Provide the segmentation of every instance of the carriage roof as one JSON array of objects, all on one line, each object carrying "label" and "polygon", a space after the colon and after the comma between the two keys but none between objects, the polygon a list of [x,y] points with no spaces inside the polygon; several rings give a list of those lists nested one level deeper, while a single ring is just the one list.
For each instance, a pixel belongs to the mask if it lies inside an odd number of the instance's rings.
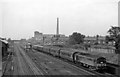
[{"label": "carriage roof", "polygon": [[38,47],[42,47],[44,46],[38,45],[33,45]]},{"label": "carriage roof", "polygon": [[74,51],[70,49],[61,49],[61,53],[63,50],[63,52],[73,54],[77,52],[78,51]]},{"label": "carriage roof", "polygon": [[94,55],[87,53],[78,53],[79,56],[83,56],[95,59],[101,58],[105,58],[103,57],[98,55]]},{"label": "carriage roof", "polygon": [[60,50],[62,48],[56,47],[50,47],[50,49],[56,50]]}]

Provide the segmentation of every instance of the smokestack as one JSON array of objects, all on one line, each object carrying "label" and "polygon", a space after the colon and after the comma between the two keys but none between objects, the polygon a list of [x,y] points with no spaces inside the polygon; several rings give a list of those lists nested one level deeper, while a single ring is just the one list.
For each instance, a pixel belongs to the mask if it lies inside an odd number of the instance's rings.
[{"label": "smokestack", "polygon": [[56,35],[59,35],[59,18],[57,18],[57,30]]}]

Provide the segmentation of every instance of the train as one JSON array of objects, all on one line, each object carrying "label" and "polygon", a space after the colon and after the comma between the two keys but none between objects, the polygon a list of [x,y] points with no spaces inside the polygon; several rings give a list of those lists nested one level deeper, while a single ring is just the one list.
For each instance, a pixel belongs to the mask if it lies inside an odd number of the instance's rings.
[{"label": "train", "polygon": [[32,44],[31,43],[27,43],[24,47],[25,51],[30,51],[28,50],[32,49]]},{"label": "train", "polygon": [[69,49],[57,47],[49,46],[43,46],[37,45],[33,45],[32,48],[41,52],[43,52],[51,55],[57,57],[65,59],[75,63],[81,66],[87,67],[91,70],[105,70],[106,68],[106,58],[96,55],[92,55],[88,53],[85,53],[84,50],[79,50]]}]

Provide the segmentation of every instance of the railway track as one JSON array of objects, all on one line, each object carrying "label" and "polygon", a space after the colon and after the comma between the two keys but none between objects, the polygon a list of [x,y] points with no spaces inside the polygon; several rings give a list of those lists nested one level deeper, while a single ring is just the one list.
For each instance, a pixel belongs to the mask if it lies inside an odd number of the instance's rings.
[{"label": "railway track", "polygon": [[[81,69],[66,62],[64,62],[60,60],[45,54],[41,53],[34,51],[36,52],[27,52],[28,56],[31,57],[31,58],[37,65],[41,70],[41,66],[44,71],[45,71],[45,73],[48,73],[48,75],[53,73],[49,72],[47,72],[46,71],[50,71],[48,70],[53,71],[55,70],[56,71],[60,70],[59,69],[59,67],[64,69],[69,68],[69,70],[76,70],[74,71],[81,73],[79,72],[84,72],[84,74],[82,74],[83,75],[95,75],[95,74],[90,72],[83,69]],[[71,73],[71,75],[72,75],[82,75],[81,74],[76,73],[78,74]],[[44,62],[43,60],[40,59],[43,58],[44,58],[45,56]],[[40,57],[40,56],[44,56],[44,57]],[[53,68],[52,70],[50,69]],[[61,65],[63,66],[60,66]]]},{"label": "railway track", "polygon": [[[20,56],[18,60],[19,60],[21,68],[27,69],[25,70],[22,69],[22,74],[26,73],[24,74],[29,75],[30,75],[34,73],[32,69],[30,69],[30,66],[27,62],[22,53],[20,53],[20,55],[18,56]],[[20,51],[20,50],[19,49],[19,51]],[[28,67],[27,68],[27,66],[28,66]],[[26,70],[27,70],[27,71],[26,72]]]},{"label": "railway track", "polygon": [[46,67],[38,61],[38,57],[30,54],[27,55],[30,57],[31,57],[32,61],[35,63],[38,68],[42,70],[42,73],[45,75],[49,75],[48,68]]},{"label": "railway track", "polygon": [[[24,64],[21,64],[25,70],[26,69],[27,70],[23,72],[26,74],[27,75],[34,75],[32,76],[37,77],[39,75],[43,75],[43,74],[36,66],[30,59],[27,55],[25,55],[24,51],[19,47],[17,47],[20,53],[21,59],[21,61],[22,59]],[[25,67],[23,66],[27,66],[28,67]]]},{"label": "railway track", "polygon": [[2,76],[9,75],[11,75],[11,72],[8,71],[12,68],[10,68],[11,62],[10,63],[11,59],[11,54],[10,52],[7,58],[5,63],[4,61],[4,68],[2,70]]},{"label": "railway track", "polygon": [[[82,67],[77,64],[74,64],[74,63],[67,60],[62,59],[58,58],[56,59],[60,61],[61,61],[61,60],[67,63],[68,64],[75,66],[73,67],[78,67],[83,69],[96,75],[102,77],[100,76],[104,77],[108,77],[111,76],[112,77],[116,77],[114,75],[108,74],[107,73],[103,74],[95,71],[88,70],[88,68]],[[57,58],[53,56],[50,56],[49,54],[47,56],[53,57],[55,59]],[[40,53],[42,52],[39,52],[36,54]],[[35,51],[34,51],[35,53],[37,52]]]},{"label": "railway track", "polygon": [[14,49],[10,44],[10,47],[8,49],[9,54],[7,58],[8,59],[2,58],[6,60],[7,61],[2,64],[3,65],[2,74],[3,74],[2,77],[3,77],[7,75],[12,75],[13,73],[13,68],[14,70],[13,65],[14,65],[13,60],[13,53]]},{"label": "railway track", "polygon": [[[45,72],[49,70],[49,67],[46,66],[46,64],[48,64],[47,62],[44,62],[41,64],[41,60],[40,59],[42,58],[40,57],[41,55],[40,54],[44,54],[44,55],[47,55],[45,57],[48,57],[48,58],[54,58],[55,60],[60,61],[61,63],[63,63],[63,64],[68,65],[69,66],[70,65],[72,65],[76,69],[80,68],[80,69],[82,68],[84,71],[87,71],[87,72],[92,73],[90,75],[94,75],[98,77],[101,77],[102,76],[102,77],[117,77],[110,74],[105,73],[105,74],[99,73],[95,71],[88,70],[88,68],[82,67],[77,64],[75,64],[74,63],[64,59],[52,56],[50,54],[47,54],[43,52],[36,51],[36,50],[32,51],[32,53],[31,53],[31,50],[30,53],[26,53],[32,59],[33,62],[35,62],[35,63],[40,69],[42,69],[45,75],[49,75],[49,74],[52,74],[50,72]],[[33,55],[33,54],[36,54],[36,55]],[[63,61],[65,62],[64,64]],[[56,71],[58,71],[55,69]],[[23,48],[23,47],[20,47]],[[66,64],[66,63],[68,63]],[[29,52],[29,51],[28,51]],[[50,62],[49,63],[50,63]],[[52,62],[51,62],[52,63]],[[79,71],[80,71],[80,70]],[[48,73],[48,74],[47,74]]]}]

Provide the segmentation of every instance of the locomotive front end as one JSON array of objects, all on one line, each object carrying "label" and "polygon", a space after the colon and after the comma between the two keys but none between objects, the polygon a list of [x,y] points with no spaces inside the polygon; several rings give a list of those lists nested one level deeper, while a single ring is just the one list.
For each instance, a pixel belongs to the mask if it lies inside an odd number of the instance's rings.
[{"label": "locomotive front end", "polygon": [[106,67],[106,58],[102,57],[99,57],[97,60],[97,68],[100,69],[105,69]]}]

